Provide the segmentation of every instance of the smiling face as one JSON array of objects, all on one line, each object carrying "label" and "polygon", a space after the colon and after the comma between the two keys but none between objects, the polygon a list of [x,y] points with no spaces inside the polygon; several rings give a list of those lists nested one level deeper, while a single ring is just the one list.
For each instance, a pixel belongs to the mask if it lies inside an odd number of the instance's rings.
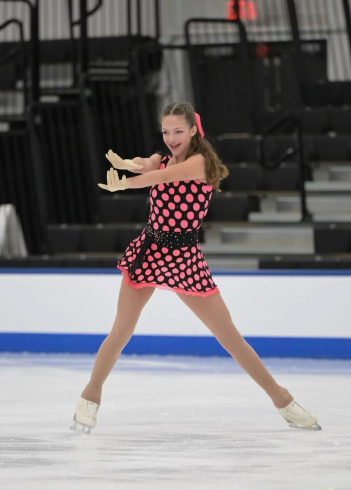
[{"label": "smiling face", "polygon": [[172,155],[177,157],[181,155],[186,155],[190,145],[191,139],[195,134],[197,130],[196,126],[190,128],[183,116],[167,115],[162,120],[162,129],[163,139],[165,143],[172,153]]}]

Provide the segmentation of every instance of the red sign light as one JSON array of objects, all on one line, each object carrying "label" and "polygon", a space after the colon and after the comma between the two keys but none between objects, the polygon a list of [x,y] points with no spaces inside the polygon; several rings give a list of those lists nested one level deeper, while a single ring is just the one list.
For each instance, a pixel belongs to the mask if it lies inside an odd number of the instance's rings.
[{"label": "red sign light", "polygon": [[[255,20],[257,17],[257,12],[256,7],[254,1],[250,0],[236,0],[238,4],[238,8],[239,18],[242,20]],[[237,16],[235,10],[234,11],[235,0],[227,1],[227,20],[236,20]]]}]

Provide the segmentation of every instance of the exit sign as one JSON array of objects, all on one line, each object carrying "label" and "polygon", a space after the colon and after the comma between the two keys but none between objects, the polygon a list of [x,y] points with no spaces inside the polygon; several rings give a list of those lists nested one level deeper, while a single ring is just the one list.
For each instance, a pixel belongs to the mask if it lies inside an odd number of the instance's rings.
[{"label": "exit sign", "polygon": [[236,2],[238,6],[238,12],[240,20],[255,20],[257,17],[257,11],[256,6],[254,1],[250,0],[231,0],[227,2],[227,18],[230,20],[237,20],[237,16],[234,6]]}]

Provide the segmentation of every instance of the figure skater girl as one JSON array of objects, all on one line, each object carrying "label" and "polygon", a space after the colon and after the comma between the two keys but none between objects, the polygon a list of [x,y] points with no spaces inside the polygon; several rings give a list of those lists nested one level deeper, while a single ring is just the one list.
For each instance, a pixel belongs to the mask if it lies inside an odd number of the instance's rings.
[{"label": "figure skater girl", "polygon": [[[72,429],[88,433],[96,424],[98,411],[101,403],[102,387],[123,349],[132,336],[141,312],[156,288],[173,291],[209,329],[223,347],[266,393],[285,420],[294,427],[313,429],[320,429],[316,416],[298,404],[288,390],[275,381],[250,345],[245,341],[234,325],[227,307],[213,278],[201,251],[198,235],[203,219],[207,214],[213,190],[219,191],[220,181],[229,173],[204,135],[200,118],[189,103],[174,103],[164,108],[161,117],[163,139],[171,155],[154,154],[148,158],[137,157],[132,160],[123,160],[110,150],[106,156],[113,166],[107,173],[107,184],[98,184],[102,189],[112,192],[150,187],[150,211],[147,224],[139,236],[131,242],[116,266],[122,271],[123,277],[119,294],[117,312],[111,331],[101,345],[96,357],[90,380],[79,399],[74,417],[75,424]],[[141,175],[129,178],[118,176],[117,170],[128,170]]]}]

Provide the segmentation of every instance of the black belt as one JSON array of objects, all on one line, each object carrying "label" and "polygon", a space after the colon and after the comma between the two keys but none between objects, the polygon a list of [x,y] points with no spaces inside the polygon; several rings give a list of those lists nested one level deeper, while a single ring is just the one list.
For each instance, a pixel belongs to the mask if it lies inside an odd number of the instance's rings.
[{"label": "black belt", "polygon": [[193,245],[197,245],[198,241],[198,229],[190,232],[166,232],[153,229],[152,225],[148,223],[141,234],[145,233],[145,239],[140,249],[132,266],[129,271],[133,275],[136,269],[141,268],[147,251],[150,247],[152,243],[156,243],[157,245],[166,247],[170,250]]}]

